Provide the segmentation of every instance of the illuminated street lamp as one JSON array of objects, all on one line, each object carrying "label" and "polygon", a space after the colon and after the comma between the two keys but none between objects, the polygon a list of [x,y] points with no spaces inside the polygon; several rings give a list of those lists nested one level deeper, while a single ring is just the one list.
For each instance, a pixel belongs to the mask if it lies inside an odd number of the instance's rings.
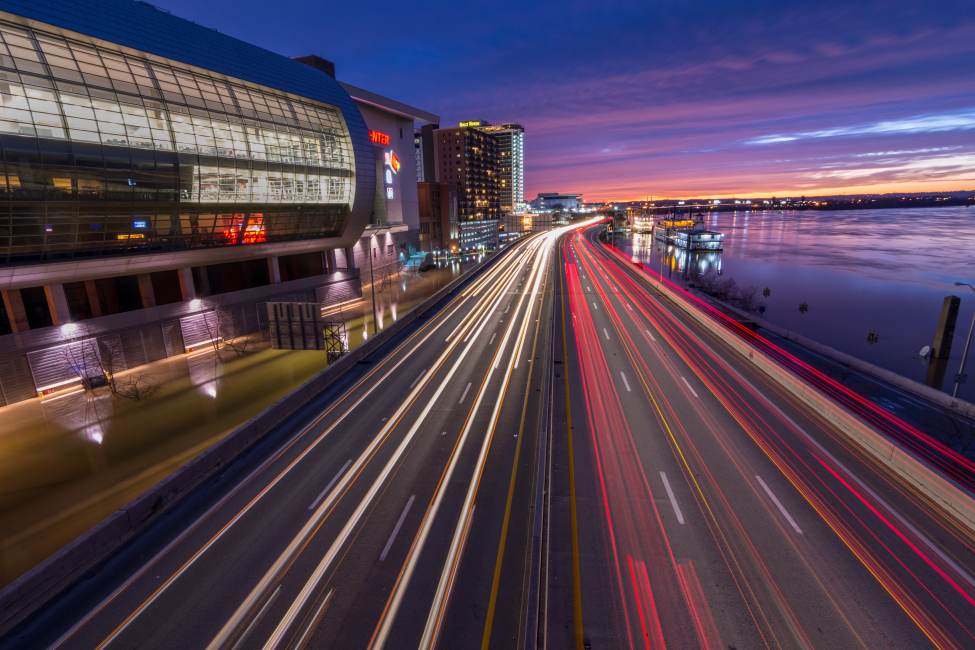
[{"label": "illuminated street lamp", "polygon": [[[960,385],[966,378],[964,372],[973,336],[975,332],[975,313],[973,316],[966,342],[963,352],[958,373],[955,379],[952,396],[957,398]],[[961,282],[955,282],[955,286],[966,286],[975,293],[975,288],[972,284]]]}]

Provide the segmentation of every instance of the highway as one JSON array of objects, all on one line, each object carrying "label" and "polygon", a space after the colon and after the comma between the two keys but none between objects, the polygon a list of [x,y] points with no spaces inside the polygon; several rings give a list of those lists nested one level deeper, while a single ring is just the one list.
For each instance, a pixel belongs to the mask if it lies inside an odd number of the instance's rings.
[{"label": "highway", "polygon": [[516,647],[535,637],[539,586],[538,537],[540,526],[539,446],[549,413],[542,396],[550,383],[554,252],[559,233],[554,231],[522,240],[284,444],[173,535],[121,566],[102,570],[97,587],[83,585],[4,642],[10,646],[82,648],[390,647]]},{"label": "highway", "polygon": [[[581,614],[582,624],[565,631],[565,647],[729,647],[972,647],[975,642],[975,558],[971,534],[948,520],[888,471],[856,449],[833,424],[798,401],[727,345],[728,337],[749,335],[730,328],[720,337],[707,330],[652,287],[652,271],[635,264],[597,240],[598,227],[563,239],[557,317],[565,324],[560,340],[567,361],[560,401],[571,427],[576,520],[580,521],[578,551],[562,557],[563,571],[577,571],[581,603],[563,604],[562,615]],[[932,463],[957,470],[960,479],[971,478],[971,466],[892,418],[882,424],[912,439]],[[845,395],[866,420],[882,416]],[[563,589],[562,602],[575,596]]]},{"label": "highway", "polygon": [[[975,647],[975,545],[970,532],[950,520],[881,464],[861,453],[833,423],[802,403],[728,344],[738,336],[830,394],[838,389],[733,324],[716,334],[657,289],[651,273],[598,241],[601,226],[586,224],[533,235],[520,241],[454,296],[438,313],[360,368],[292,430],[278,432],[266,453],[232,465],[210,488],[199,492],[3,641],[2,647],[101,648],[793,648]],[[847,394],[835,393],[837,400],[964,485],[975,475],[971,466],[918,432]],[[708,311],[688,294],[687,305]]]}]

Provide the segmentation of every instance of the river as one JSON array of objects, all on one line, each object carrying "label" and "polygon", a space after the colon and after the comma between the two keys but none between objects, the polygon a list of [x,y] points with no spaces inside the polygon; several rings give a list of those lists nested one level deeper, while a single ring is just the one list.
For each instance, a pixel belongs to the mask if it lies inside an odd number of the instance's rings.
[{"label": "river", "polygon": [[[762,211],[716,212],[704,216],[705,227],[725,233],[723,253],[688,254],[643,235],[616,241],[621,248],[632,250],[634,243],[640,260],[680,283],[700,282],[704,273],[733,279],[738,287],[754,288],[757,302],[764,310],[761,316],[770,322],[910,378],[951,392],[975,309],[975,292],[954,282],[975,283],[975,208],[967,207],[822,211]],[[961,303],[949,361],[932,367],[918,355],[921,348],[932,343],[943,300],[946,295],[958,295]],[[975,402],[975,349],[968,361],[968,381],[960,385],[959,397]]]}]

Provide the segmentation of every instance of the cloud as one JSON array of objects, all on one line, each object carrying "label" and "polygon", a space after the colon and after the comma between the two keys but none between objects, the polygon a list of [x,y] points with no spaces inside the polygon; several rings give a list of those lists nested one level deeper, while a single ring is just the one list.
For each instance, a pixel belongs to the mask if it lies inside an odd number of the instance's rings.
[{"label": "cloud", "polygon": [[932,133],[975,129],[975,108],[959,112],[912,116],[906,118],[869,123],[788,134],[773,134],[749,139],[744,142],[750,145],[762,145],[789,142],[805,139],[815,139],[853,136]]}]

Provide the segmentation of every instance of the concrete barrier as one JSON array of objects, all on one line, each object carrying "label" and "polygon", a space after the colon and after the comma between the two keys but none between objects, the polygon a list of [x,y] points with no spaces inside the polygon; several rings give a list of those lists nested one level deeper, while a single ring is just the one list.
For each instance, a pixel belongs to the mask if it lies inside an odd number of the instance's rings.
[{"label": "concrete barrier", "polygon": [[736,316],[740,320],[752,323],[802,347],[844,366],[893,386],[954,413],[975,420],[975,404],[936,389],[823,344],[797,333],[778,326],[741,309],[698,291],[693,291],[701,298]]},{"label": "concrete barrier", "polygon": [[763,352],[738,336],[730,334],[723,325],[649,274],[644,274],[651,284],[674,305],[728,345],[732,349],[845,435],[848,440],[893,472],[900,479],[926,498],[952,520],[963,526],[971,533],[975,533],[975,500],[932,468],[902,449],[895,443],[821,392],[782,367]]},{"label": "concrete barrier", "polygon": [[292,416],[306,403],[338,381],[349,369],[368,358],[419,320],[430,316],[442,307],[443,302],[460,290],[512,249],[507,248],[492,255],[479,265],[451,281],[393,324],[354,350],[344,355],[293,391],[236,428],[212,447],[184,465],[162,481],[5,587],[0,592],[0,637],[5,635],[52,599],[105,560],[210,477],[215,475]]}]

